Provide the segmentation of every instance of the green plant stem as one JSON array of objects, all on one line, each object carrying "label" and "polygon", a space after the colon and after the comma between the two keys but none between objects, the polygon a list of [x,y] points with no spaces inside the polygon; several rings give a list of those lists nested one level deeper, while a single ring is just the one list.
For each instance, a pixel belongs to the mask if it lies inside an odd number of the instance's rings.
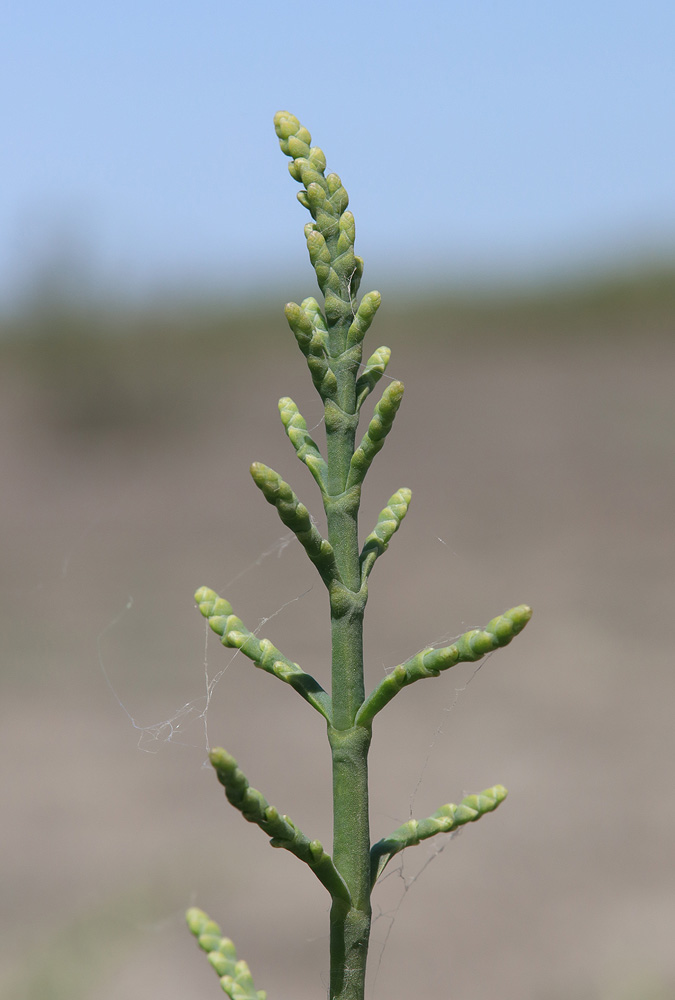
[{"label": "green plant stem", "polygon": [[335,866],[350,890],[351,904],[334,897],[330,917],[330,951],[331,955],[330,1000],[361,1000],[364,996],[366,967],[371,917],[369,859],[370,842],[367,757],[371,738],[371,727],[354,726],[356,715],[365,698],[363,652],[363,621],[368,590],[361,586],[358,533],[359,486],[344,492],[354,448],[357,421],[354,371],[343,367],[338,379],[340,401],[346,408],[338,407],[330,400],[326,405],[327,448],[329,475],[328,494],[325,498],[328,534],[342,582],[334,582],[329,590],[331,612],[333,723],[328,729],[333,771],[333,858]]},{"label": "green plant stem", "polygon": [[330,1000],[363,1000],[371,917],[369,862],[368,768],[367,757],[371,732],[361,726],[342,731],[328,729],[333,761],[334,829],[333,842],[333,859],[335,866],[350,890],[351,905],[334,896],[330,916]]}]

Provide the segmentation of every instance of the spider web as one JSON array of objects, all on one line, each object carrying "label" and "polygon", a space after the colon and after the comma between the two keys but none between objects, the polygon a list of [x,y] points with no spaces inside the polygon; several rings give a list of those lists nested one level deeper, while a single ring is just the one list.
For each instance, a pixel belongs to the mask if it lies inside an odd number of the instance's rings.
[{"label": "spider web", "polygon": [[[122,624],[126,615],[134,609],[134,598],[130,595],[122,608],[102,629],[96,639],[98,664],[108,689],[138,736],[138,748],[144,752],[157,753],[166,742],[193,748],[203,748],[206,756],[211,748],[208,729],[208,715],[215,690],[236,658],[241,655],[239,650],[232,651],[226,663],[211,676],[209,660],[209,624],[204,621],[204,643],[201,669],[203,677],[202,692],[173,711],[170,716],[151,723],[143,723],[120,695],[109,671],[103,649],[105,638]],[[227,581],[223,588],[226,593],[232,593],[233,585],[244,577],[260,568],[264,562],[272,556],[281,557],[294,540],[293,532],[287,532],[279,537],[252,561]],[[270,614],[260,619],[252,631],[256,636],[268,622],[284,612],[286,608],[305,597],[311,591],[312,586],[283,603]],[[83,531],[75,544],[80,545],[101,522],[100,514]],[[72,552],[63,558],[62,575],[67,575]],[[324,415],[308,429],[311,434],[325,423]],[[188,733],[200,732],[199,744],[189,739]],[[384,372],[382,378],[395,381],[395,377]],[[363,362],[359,367],[362,371],[367,366]]]},{"label": "spider web", "polygon": [[[241,655],[240,650],[234,650],[224,666],[211,676],[209,662],[209,623],[204,619],[203,676],[203,692],[176,709],[172,715],[157,722],[142,724],[130,710],[117,692],[105,663],[102,646],[104,637],[119,625],[134,605],[133,597],[129,596],[124,607],[102,630],[97,637],[96,643],[99,667],[109,690],[133,728],[138,734],[138,748],[145,752],[156,753],[162,745],[171,742],[190,747],[202,747],[207,755],[211,748],[208,729],[208,713],[215,690],[236,658]],[[279,558],[294,539],[292,532],[281,536],[252,562],[233,577],[227,584],[228,589],[242,577],[260,567],[265,560],[274,554]],[[261,618],[253,632],[257,635],[267,622],[279,615],[290,605],[302,599],[312,588],[282,603],[271,615]],[[187,730],[194,731],[195,727],[202,731],[203,741],[198,744],[186,741]]]}]

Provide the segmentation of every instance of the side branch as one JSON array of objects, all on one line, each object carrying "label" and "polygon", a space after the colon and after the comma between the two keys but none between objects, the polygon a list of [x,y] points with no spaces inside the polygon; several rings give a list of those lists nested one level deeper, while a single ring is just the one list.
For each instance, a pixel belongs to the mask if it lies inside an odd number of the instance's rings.
[{"label": "side branch", "polygon": [[302,670],[297,663],[290,661],[267,639],[259,640],[254,633],[250,632],[239,618],[234,615],[231,605],[212,590],[203,586],[195,594],[195,600],[202,615],[207,618],[210,628],[221,637],[221,643],[227,647],[239,649],[260,668],[272,674],[291,686],[330,723],[332,722],[332,708],[331,697],[313,677]]},{"label": "side branch", "polygon": [[278,404],[282,423],[299,459],[306,465],[321,489],[322,495],[325,495],[327,484],[327,464],[320,451],[318,446],[307,430],[307,424],[294,401],[289,397],[283,397]]},{"label": "side branch", "polygon": [[337,391],[337,380],[329,365],[329,347],[326,321],[316,300],[312,297],[308,297],[299,305],[293,302],[287,303],[284,310],[287,320],[306,359],[313,382],[322,399],[335,398]]},{"label": "side branch", "polygon": [[381,346],[370,357],[366,363],[364,369],[358,377],[355,385],[357,410],[359,410],[367,397],[372,391],[383,375],[389,363],[391,356],[391,350],[385,346]]},{"label": "side branch", "polygon": [[380,513],[375,527],[365,540],[360,557],[362,582],[367,579],[378,557],[387,549],[390,539],[398,529],[408,510],[412,495],[411,490],[407,488],[400,488],[389,500],[387,505]]},{"label": "side branch", "polygon": [[396,666],[392,672],[385,677],[364,702],[356,716],[356,724],[369,725],[376,714],[384,708],[403,687],[425,677],[435,676],[459,662],[473,662],[499,647],[507,645],[525,626],[532,616],[532,609],[526,605],[520,605],[491,620],[483,630],[472,630],[465,633],[451,645],[439,649],[429,648],[423,650],[402,664]]},{"label": "side branch", "polygon": [[352,456],[347,484],[347,489],[362,482],[376,454],[380,451],[391,428],[403,396],[404,386],[399,380],[390,383],[384,391],[380,400],[375,407],[373,415],[365,435]]},{"label": "side branch", "polygon": [[300,305],[294,302],[287,303],[284,310],[288,322],[295,336],[301,350],[306,357],[311,354],[327,356],[328,352],[328,336],[325,318],[317,301],[314,297],[310,296],[303,300]]},{"label": "side branch", "polygon": [[389,836],[376,843],[371,849],[371,885],[373,886],[391,858],[401,851],[439,833],[448,833],[467,823],[476,821],[483,815],[494,810],[507,797],[507,790],[501,785],[497,785],[477,795],[470,795],[464,798],[459,805],[447,804],[422,821],[412,819],[397,829]]},{"label": "side branch", "polygon": [[381,303],[381,294],[377,291],[371,291],[363,296],[359,305],[355,316],[348,330],[347,345],[348,349],[356,345],[360,345],[364,338],[368,330]]},{"label": "side branch", "polygon": [[254,481],[270,504],[275,506],[282,522],[293,531],[319,572],[327,587],[340,578],[331,544],[323,538],[313,523],[306,507],[301,503],[288,484],[273,470],[261,463],[252,463],[250,471]]},{"label": "side branch", "polygon": [[271,846],[286,849],[308,865],[333,898],[350,903],[351,897],[348,889],[332,860],[318,840],[309,840],[286,815],[281,816],[276,808],[270,805],[262,794],[250,786],[248,780],[238,767],[236,760],[222,748],[216,748],[208,754],[219,781],[224,786],[227,800],[239,810],[247,821],[257,824],[270,838]]},{"label": "side branch", "polygon": [[237,959],[236,950],[232,940],[222,937],[220,927],[198,908],[192,907],[186,912],[186,921],[191,932],[196,938],[200,947],[205,951],[209,962],[219,977],[222,990],[233,1000],[267,1000],[267,993],[263,990],[255,990],[252,977],[247,962]]}]

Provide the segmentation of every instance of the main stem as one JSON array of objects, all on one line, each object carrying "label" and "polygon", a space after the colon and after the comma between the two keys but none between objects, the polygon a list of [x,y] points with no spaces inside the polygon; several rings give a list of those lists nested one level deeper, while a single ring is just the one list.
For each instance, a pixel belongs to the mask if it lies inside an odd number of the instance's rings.
[{"label": "main stem", "polygon": [[332,642],[332,688],[333,722],[328,731],[333,763],[333,860],[351,892],[351,905],[333,898],[330,919],[330,1000],[364,1000],[366,965],[371,921],[369,852],[370,848],[367,758],[371,735],[370,729],[353,725],[356,713],[364,699],[363,640],[363,620],[368,591],[361,585],[358,536],[358,515],[360,487],[345,491],[350,461],[353,454],[358,415],[354,411],[354,376],[351,370],[336,371],[340,384],[339,407],[332,403],[326,405],[326,424],[329,477],[325,506],[330,540],[343,584],[334,584],[330,590]]}]

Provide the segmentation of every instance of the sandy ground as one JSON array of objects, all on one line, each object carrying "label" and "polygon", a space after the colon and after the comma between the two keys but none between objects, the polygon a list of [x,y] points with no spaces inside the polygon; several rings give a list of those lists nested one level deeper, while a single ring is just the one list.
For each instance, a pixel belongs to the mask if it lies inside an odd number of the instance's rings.
[{"label": "sandy ground", "polygon": [[[405,689],[377,721],[372,756],[372,832],[377,839],[405,820],[501,781],[511,793],[502,808],[455,838],[413,848],[376,893],[369,1000],[664,1000],[675,996],[675,898],[673,766],[675,510],[675,339],[645,335],[616,341],[576,336],[456,348],[441,339],[421,352],[413,337],[399,343],[390,370],[408,389],[393,432],[368,479],[361,523],[365,533],[393,490],[407,484],[415,493],[409,516],[372,576],[367,635],[368,684],[418,649],[479,624],[518,602],[532,603],[536,614],[522,637],[484,662]],[[280,323],[286,353],[180,366],[144,409],[128,384],[102,369],[86,391],[90,369],[35,373],[11,363],[2,373],[3,685],[1,738],[3,902],[0,993],[7,1000],[184,1000],[220,996],[217,980],[182,923],[185,906],[198,903],[222,924],[272,1000],[315,1000],[326,995],[328,898],[311,873],[231,810],[205,761],[207,744],[227,746],[255,786],[308,833],[330,844],[329,756],[320,719],[292,691],[209,639],[191,596],[204,583],[228,597],[243,620],[272,642],[328,683],[326,599],[312,568],[250,481],[247,464],[256,458],[280,470],[318,517],[315,484],[294,456],[276,415],[276,398],[290,393],[313,425],[321,415],[306,373]],[[212,680],[223,669],[205,712],[205,669]]]}]

